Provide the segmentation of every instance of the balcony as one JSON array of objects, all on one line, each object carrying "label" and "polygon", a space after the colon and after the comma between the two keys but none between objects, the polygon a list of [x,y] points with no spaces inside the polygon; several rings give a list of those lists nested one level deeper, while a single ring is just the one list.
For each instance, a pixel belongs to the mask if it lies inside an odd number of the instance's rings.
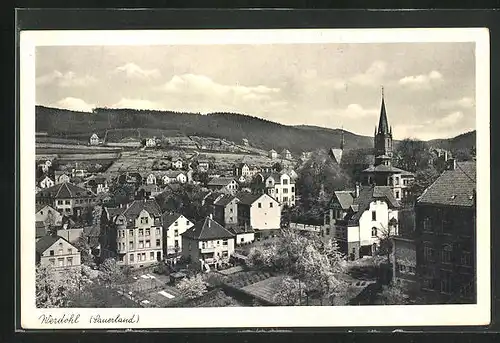
[{"label": "balcony", "polygon": [[204,248],[201,248],[201,252],[202,254],[205,253],[211,253],[215,252],[216,248],[216,247],[205,246]]}]

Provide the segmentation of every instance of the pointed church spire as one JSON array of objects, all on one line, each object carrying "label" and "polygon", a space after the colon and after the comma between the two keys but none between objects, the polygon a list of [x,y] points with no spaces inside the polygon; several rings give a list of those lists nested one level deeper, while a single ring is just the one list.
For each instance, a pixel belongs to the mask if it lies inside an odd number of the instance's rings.
[{"label": "pointed church spire", "polygon": [[345,141],[344,140],[344,133],[343,126],[342,124],[341,135],[340,149],[343,150],[344,148]]},{"label": "pointed church spire", "polygon": [[382,99],[380,115],[379,123],[378,128],[378,133],[387,134],[389,133],[389,128],[386,111],[385,107],[384,94],[384,89],[382,86]]}]

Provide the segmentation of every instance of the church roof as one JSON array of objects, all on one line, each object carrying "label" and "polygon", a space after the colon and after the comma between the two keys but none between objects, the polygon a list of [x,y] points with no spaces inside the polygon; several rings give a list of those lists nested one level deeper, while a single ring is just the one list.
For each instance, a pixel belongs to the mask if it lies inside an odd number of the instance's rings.
[{"label": "church roof", "polygon": [[389,132],[389,128],[387,116],[386,111],[384,98],[382,96],[382,101],[380,115],[378,129],[378,133],[384,134],[388,134]]}]

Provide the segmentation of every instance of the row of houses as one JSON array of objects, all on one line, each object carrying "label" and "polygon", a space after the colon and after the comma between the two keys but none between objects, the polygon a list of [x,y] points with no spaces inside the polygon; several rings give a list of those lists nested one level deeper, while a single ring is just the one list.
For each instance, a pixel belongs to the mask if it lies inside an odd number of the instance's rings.
[{"label": "row of houses", "polygon": [[291,160],[293,157],[291,153],[288,149],[283,149],[279,155],[278,154],[276,150],[272,149],[268,151],[268,157],[272,159],[277,159],[278,157],[279,156],[284,159]]}]

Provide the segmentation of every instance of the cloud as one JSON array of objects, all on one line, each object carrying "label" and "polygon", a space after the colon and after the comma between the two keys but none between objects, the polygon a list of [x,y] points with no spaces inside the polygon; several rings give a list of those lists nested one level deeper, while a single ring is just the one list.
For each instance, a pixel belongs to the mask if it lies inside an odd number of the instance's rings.
[{"label": "cloud", "polygon": [[378,115],[379,111],[376,109],[366,109],[361,106],[362,105],[356,104],[349,104],[346,108],[340,111],[336,112],[334,112],[341,116],[353,119],[358,119],[370,117],[375,117]]},{"label": "cloud", "polygon": [[83,76],[77,76],[75,72],[70,71],[63,73],[55,69],[53,72],[41,76],[36,79],[37,86],[54,85],[61,87],[85,87],[93,84],[97,82],[97,80],[95,77],[87,75]]},{"label": "cloud", "polygon": [[403,86],[407,86],[416,89],[428,89],[436,82],[442,81],[443,77],[441,73],[433,69],[430,73],[411,76],[405,76],[399,80],[399,84]]},{"label": "cloud", "polygon": [[121,100],[114,104],[108,107],[115,108],[121,108],[145,110],[166,110],[166,108],[160,104],[159,103],[143,99],[138,99],[122,98]]},{"label": "cloud", "polygon": [[386,62],[377,60],[379,61],[374,61],[371,65],[365,72],[357,74],[349,78],[348,82],[356,84],[363,86],[379,86],[381,83],[384,76],[386,72],[387,66]]},{"label": "cloud", "polygon": [[147,79],[158,78],[162,75],[158,69],[144,69],[134,63],[128,63],[124,65],[115,68],[114,73],[121,73],[125,74],[128,78],[143,79]]},{"label": "cloud", "polygon": [[456,125],[459,122],[464,118],[463,112],[459,111],[456,111],[449,114],[442,118],[433,121],[433,124],[438,127],[442,127],[444,128]]},{"label": "cloud", "polygon": [[439,103],[439,107],[443,109],[451,109],[460,108],[469,109],[474,107],[475,105],[474,99],[470,97],[461,97],[463,98],[452,100],[444,100]]},{"label": "cloud", "polygon": [[66,109],[75,111],[88,112],[92,112],[93,108],[95,108],[95,104],[90,104],[79,98],[70,97],[66,97],[66,98],[60,100],[56,102],[53,106],[54,107]]}]

